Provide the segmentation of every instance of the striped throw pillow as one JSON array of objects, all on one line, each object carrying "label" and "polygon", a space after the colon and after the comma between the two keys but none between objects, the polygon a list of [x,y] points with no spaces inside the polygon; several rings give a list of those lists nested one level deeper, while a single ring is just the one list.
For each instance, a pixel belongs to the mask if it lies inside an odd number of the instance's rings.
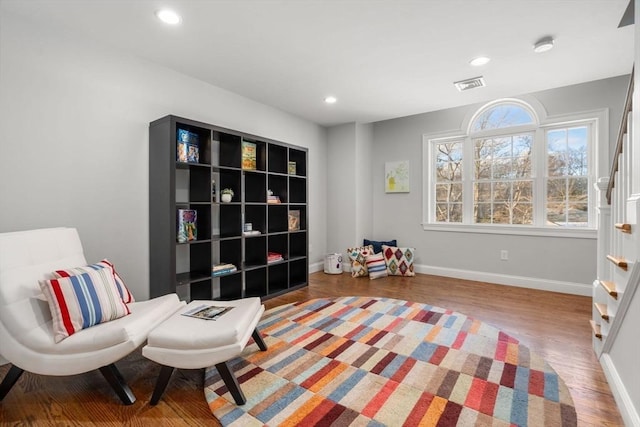
[{"label": "striped throw pillow", "polygon": [[104,268],[110,268],[113,272],[116,285],[120,296],[125,304],[128,304],[135,301],[133,296],[128,289],[120,276],[115,269],[114,265],[105,258],[101,261],[90,265],[63,270],[58,270],[53,273],[57,277],[68,277]]},{"label": "striped throw pillow", "polygon": [[387,276],[388,274],[384,257],[382,253],[372,254],[366,257],[366,264],[370,279],[375,279]]},{"label": "striped throw pillow", "polygon": [[117,319],[131,313],[121,298],[111,268],[101,268],[73,276],[41,281],[40,287],[49,304],[52,317],[52,324],[55,342],[57,343],[77,332],[95,325]]}]

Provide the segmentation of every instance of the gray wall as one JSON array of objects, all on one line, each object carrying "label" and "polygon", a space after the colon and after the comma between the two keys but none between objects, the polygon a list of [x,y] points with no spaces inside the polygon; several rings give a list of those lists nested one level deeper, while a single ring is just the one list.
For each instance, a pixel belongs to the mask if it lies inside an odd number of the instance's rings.
[{"label": "gray wall", "polygon": [[[426,271],[455,273],[461,271],[487,273],[477,276],[478,280],[503,278],[507,282],[513,278],[526,278],[537,287],[544,289],[557,289],[556,282],[566,283],[575,291],[589,296],[591,292],[590,284],[596,278],[596,239],[586,239],[432,231],[424,231],[421,224],[423,196],[422,134],[434,134],[461,129],[462,122],[482,105],[475,105],[444,110],[374,123],[372,165],[374,223],[373,235],[382,238],[397,238],[399,245],[416,247],[416,264],[428,267]],[[614,145],[628,81],[628,75],[614,78],[530,94],[546,108],[548,116],[553,116],[609,108],[610,128],[610,143]],[[411,160],[410,193],[384,194],[384,165],[386,161],[403,160]],[[509,250],[509,261],[501,261],[499,255],[502,249]]]},{"label": "gray wall", "polygon": [[64,31],[53,31],[3,12],[0,25],[0,232],[57,226],[78,227],[88,261],[95,261],[105,257],[113,261],[137,299],[148,299],[148,123],[169,113],[262,136],[309,148],[309,206],[311,263],[320,261],[326,250],[326,130],[318,125],[145,61],[139,60],[88,41],[66,38]]},{"label": "gray wall", "polygon": [[[371,162],[373,134],[373,124],[349,123],[332,127],[328,131],[328,160],[327,164],[328,200],[327,214],[328,224],[327,248],[330,253],[346,253],[346,248],[361,245],[364,238],[372,238],[372,227],[375,214],[372,209],[372,199]],[[345,255],[343,264],[348,267],[348,262]]]}]

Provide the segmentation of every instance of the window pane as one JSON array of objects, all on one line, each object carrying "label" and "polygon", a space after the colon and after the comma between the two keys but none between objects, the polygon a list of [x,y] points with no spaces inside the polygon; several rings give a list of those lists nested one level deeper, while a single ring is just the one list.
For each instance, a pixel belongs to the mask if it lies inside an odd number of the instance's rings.
[{"label": "window pane", "polygon": [[435,212],[436,221],[439,222],[447,222],[448,220],[448,204],[444,203],[437,203],[435,207],[436,207]]},{"label": "window pane", "polygon": [[522,156],[526,157],[531,155],[533,140],[532,135],[526,134],[524,135],[518,135],[514,136],[513,141],[513,156],[515,157]]},{"label": "window pane", "polygon": [[588,203],[570,203],[568,211],[567,220],[571,225],[578,226],[584,226],[588,225]]},{"label": "window pane", "polygon": [[514,224],[533,224],[533,205],[530,203],[519,203],[514,206],[512,220]]},{"label": "window pane", "polygon": [[565,155],[562,153],[550,153],[548,156],[548,176],[565,176],[566,172],[566,164]]},{"label": "window pane", "polygon": [[461,202],[462,196],[462,184],[436,184],[436,202]]},{"label": "window pane", "polygon": [[568,152],[566,157],[568,165],[567,172],[568,175],[588,175],[587,162],[587,127],[580,127],[575,128],[569,129],[568,134]]},{"label": "window pane", "polygon": [[566,179],[561,178],[559,179],[549,179],[547,182],[547,202],[560,202],[566,200]]},{"label": "window pane", "polygon": [[491,223],[491,203],[479,203],[474,206],[474,223]]},{"label": "window pane", "polygon": [[452,203],[449,207],[449,222],[462,222],[462,204],[460,203]]},{"label": "window pane", "polygon": [[500,224],[510,224],[511,220],[510,217],[510,212],[507,204],[503,203],[493,203],[493,223]]},{"label": "window pane", "polygon": [[493,202],[504,201],[511,201],[511,184],[504,182],[494,182],[493,185]]},{"label": "window pane", "polygon": [[474,140],[474,153],[476,158],[483,158],[491,156],[493,144],[493,139],[479,138]]},{"label": "window pane", "polygon": [[511,177],[511,158],[497,158],[493,160],[493,171],[492,175],[494,179],[507,178]]},{"label": "window pane", "polygon": [[521,106],[514,104],[502,104],[488,109],[479,115],[471,127],[472,132],[476,132],[482,130],[495,129],[534,123],[533,119],[529,112]]},{"label": "window pane", "polygon": [[547,203],[547,225],[565,225],[566,221],[565,208],[565,203]]},{"label": "window pane", "polygon": [[491,179],[491,162],[484,160],[479,160],[475,162],[475,178],[479,180],[482,179]]},{"label": "window pane", "polygon": [[514,181],[512,189],[512,199],[514,203],[527,202],[533,202],[533,181]]},{"label": "window pane", "polygon": [[490,202],[492,194],[491,191],[491,183],[478,183],[474,185],[474,202]]},{"label": "window pane", "polygon": [[568,200],[573,201],[587,201],[588,195],[588,178],[570,178],[567,180],[568,184]]},{"label": "window pane", "polygon": [[462,144],[458,142],[456,143],[449,143],[435,144],[434,146],[436,161],[436,179],[438,182],[449,181],[460,181],[462,178]]},{"label": "window pane", "polygon": [[436,187],[436,202],[446,202],[448,201],[449,189],[450,185],[448,184],[437,184]]}]

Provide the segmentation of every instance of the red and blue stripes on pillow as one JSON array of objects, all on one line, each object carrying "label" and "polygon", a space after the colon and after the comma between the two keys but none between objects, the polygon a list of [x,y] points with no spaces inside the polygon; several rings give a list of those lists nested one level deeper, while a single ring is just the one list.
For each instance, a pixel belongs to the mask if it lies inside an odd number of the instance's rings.
[{"label": "red and blue stripes on pillow", "polygon": [[41,281],[40,287],[48,302],[52,317],[52,325],[55,343],[57,343],[79,331],[95,325],[117,319],[131,313],[123,301],[115,281],[112,268],[104,267],[86,271],[86,272],[76,275]]}]

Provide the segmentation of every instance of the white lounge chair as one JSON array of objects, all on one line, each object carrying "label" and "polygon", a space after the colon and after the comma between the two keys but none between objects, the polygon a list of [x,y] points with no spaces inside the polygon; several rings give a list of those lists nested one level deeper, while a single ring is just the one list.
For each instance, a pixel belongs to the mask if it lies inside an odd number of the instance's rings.
[{"label": "white lounge chair", "polygon": [[39,281],[53,278],[52,272],[87,265],[77,231],[73,228],[51,228],[17,232],[0,233],[0,361],[4,358],[13,365],[0,385],[0,402],[4,398],[25,371],[42,375],[63,376],[84,373],[98,368],[124,404],[132,404],[136,400],[114,363],[133,351],[145,342],[150,331],[185,305],[174,293],[145,301],[128,303],[130,314],[120,318],[83,329],[56,343],[54,337],[51,312],[47,301],[42,299]]}]

